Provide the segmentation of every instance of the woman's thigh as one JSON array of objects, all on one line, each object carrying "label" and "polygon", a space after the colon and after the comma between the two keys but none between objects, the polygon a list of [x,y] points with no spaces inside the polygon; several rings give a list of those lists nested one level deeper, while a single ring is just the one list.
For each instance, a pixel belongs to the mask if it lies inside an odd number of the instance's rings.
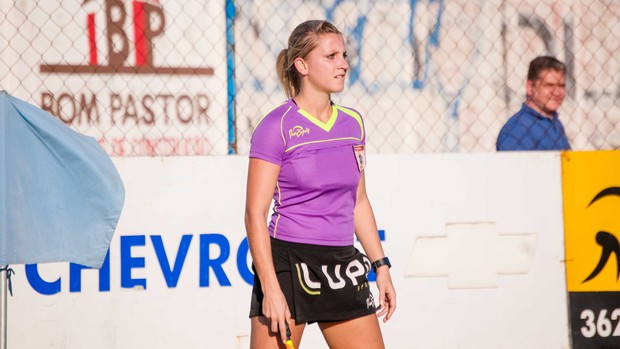
[{"label": "woman's thigh", "polygon": [[320,329],[330,348],[335,349],[355,348],[356,349],[381,349],[385,348],[378,320],[376,314],[371,314],[366,316],[344,321],[319,323]]},{"label": "woman's thigh", "polygon": [[[265,316],[256,316],[251,318],[251,326],[250,349],[276,349],[274,348],[284,349],[285,345],[282,343],[280,334],[271,331],[269,321]],[[295,348],[298,348],[305,327],[305,323],[295,324],[293,319],[290,324],[291,338],[294,344]]]}]

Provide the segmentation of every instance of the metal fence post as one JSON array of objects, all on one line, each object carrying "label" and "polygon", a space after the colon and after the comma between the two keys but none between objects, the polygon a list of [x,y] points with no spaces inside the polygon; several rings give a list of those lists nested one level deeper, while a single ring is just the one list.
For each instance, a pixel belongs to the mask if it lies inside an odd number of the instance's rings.
[{"label": "metal fence post", "polygon": [[3,267],[0,271],[0,349],[7,349],[7,279],[8,269]]}]

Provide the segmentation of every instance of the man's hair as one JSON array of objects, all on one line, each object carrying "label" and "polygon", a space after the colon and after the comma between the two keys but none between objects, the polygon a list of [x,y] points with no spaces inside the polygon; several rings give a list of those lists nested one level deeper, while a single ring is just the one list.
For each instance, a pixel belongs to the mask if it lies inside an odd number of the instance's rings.
[{"label": "man's hair", "polygon": [[560,72],[566,74],[567,69],[565,64],[554,57],[550,56],[540,56],[533,59],[530,63],[527,78],[527,80],[534,81],[538,79],[541,72],[549,69]]}]

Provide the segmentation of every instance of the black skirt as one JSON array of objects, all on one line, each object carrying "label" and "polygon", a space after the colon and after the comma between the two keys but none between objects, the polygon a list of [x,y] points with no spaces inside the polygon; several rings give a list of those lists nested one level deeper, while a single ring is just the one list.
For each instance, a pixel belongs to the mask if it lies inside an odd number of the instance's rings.
[{"label": "black skirt", "polygon": [[[376,309],[367,276],[372,267],[368,258],[353,246],[325,246],[287,242],[271,238],[271,244],[275,271],[282,290],[286,298],[290,312],[297,323],[304,323],[338,321],[351,319],[375,313]],[[262,308],[263,295],[259,279],[254,269],[254,282],[251,302],[250,317],[263,315]]]}]

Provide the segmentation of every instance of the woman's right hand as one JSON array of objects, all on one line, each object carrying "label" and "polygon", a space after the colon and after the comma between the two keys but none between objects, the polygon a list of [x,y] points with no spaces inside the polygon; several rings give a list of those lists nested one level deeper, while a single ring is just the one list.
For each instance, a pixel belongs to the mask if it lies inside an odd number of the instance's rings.
[{"label": "woman's right hand", "polygon": [[282,342],[286,342],[286,324],[291,320],[291,314],[284,295],[282,291],[279,288],[277,291],[265,292],[262,305],[263,309],[263,315],[270,321],[270,329],[275,335],[279,332]]}]

